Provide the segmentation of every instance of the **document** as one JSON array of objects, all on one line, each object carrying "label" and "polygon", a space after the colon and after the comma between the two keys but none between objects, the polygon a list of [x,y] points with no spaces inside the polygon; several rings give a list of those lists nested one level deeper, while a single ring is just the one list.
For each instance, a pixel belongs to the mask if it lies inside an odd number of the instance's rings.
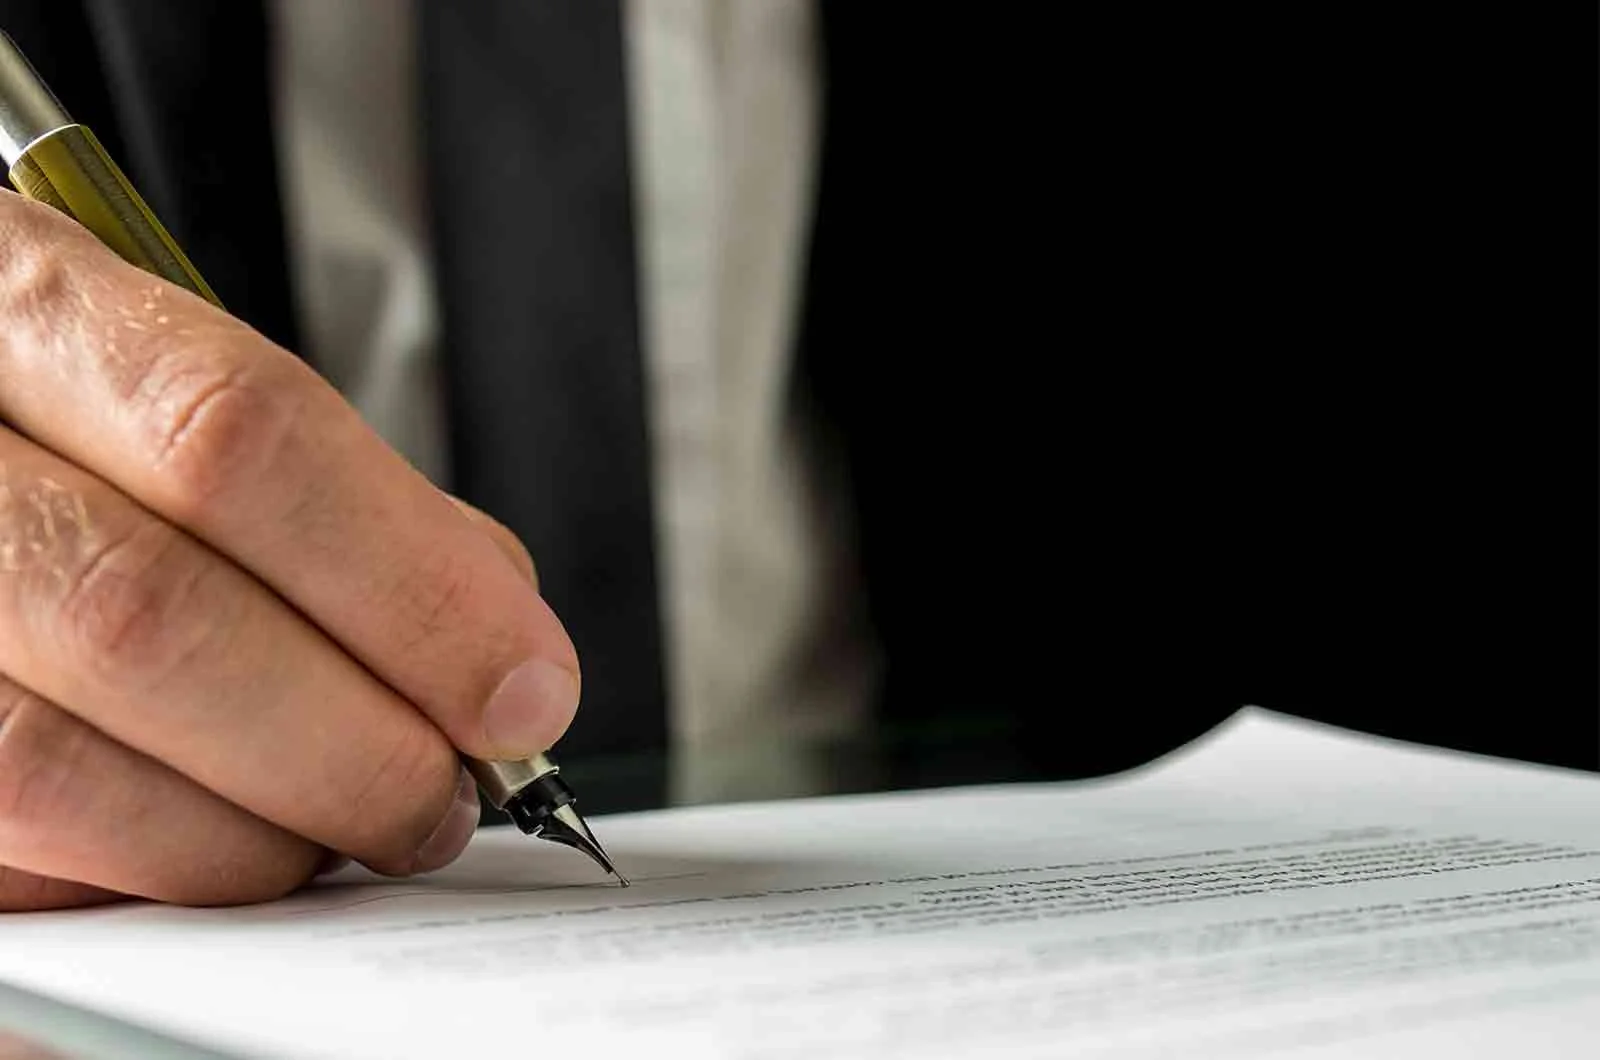
[{"label": "document", "polygon": [[596,819],[592,822],[634,887],[606,883],[581,856],[500,829],[483,832],[457,864],[427,878],[392,882],[351,870],[280,903],[234,910],[182,910],[146,905],[0,918],[0,981],[229,1053],[288,1057],[667,1056],[769,1060],[922,1057],[1565,1057],[1600,1054],[1600,777],[1430,750],[1345,732],[1251,708],[1189,746],[1131,773],[1089,782],[973,788],[682,809]]}]

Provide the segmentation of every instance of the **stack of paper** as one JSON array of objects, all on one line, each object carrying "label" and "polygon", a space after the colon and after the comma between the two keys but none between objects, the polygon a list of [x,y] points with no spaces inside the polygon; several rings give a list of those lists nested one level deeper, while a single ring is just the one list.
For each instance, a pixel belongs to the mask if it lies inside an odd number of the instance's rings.
[{"label": "stack of paper", "polygon": [[606,884],[582,858],[502,830],[481,835],[459,864],[422,881],[382,882],[354,871],[280,904],[206,912],[144,906],[0,918],[0,980],[224,1051],[279,1056],[400,1058],[514,1051],[518,1055],[739,1057],[760,1060],[866,1057],[1572,1056],[1600,1054],[1600,778],[1407,747],[1248,709],[1202,740],[1144,769],[1111,780],[690,809],[596,819],[593,824],[635,887]]}]

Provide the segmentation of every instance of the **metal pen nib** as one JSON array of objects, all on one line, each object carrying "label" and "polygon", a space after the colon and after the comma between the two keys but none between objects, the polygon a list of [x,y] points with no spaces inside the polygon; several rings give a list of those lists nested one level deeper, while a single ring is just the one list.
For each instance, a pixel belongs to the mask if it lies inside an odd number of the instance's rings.
[{"label": "metal pen nib", "polygon": [[631,883],[619,872],[573,804],[577,796],[559,775],[559,767],[544,754],[516,762],[489,762],[467,758],[466,765],[492,804],[506,812],[525,834],[569,846],[582,852],[626,887]]},{"label": "metal pen nib", "polygon": [[572,847],[583,852],[618,880],[622,887],[631,886],[630,881],[617,870],[587,825],[570,804],[557,808],[546,818],[543,828],[536,834],[540,838]]}]

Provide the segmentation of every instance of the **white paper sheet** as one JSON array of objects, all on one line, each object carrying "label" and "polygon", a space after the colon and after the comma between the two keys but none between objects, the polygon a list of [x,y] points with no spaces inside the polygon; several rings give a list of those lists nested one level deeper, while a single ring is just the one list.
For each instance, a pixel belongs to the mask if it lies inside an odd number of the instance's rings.
[{"label": "white paper sheet", "polygon": [[595,827],[636,887],[604,885],[578,856],[501,830],[481,835],[460,863],[425,880],[377,883],[357,872],[276,905],[222,912],[143,907],[0,918],[0,979],[226,1050],[277,1056],[400,1058],[482,1054],[785,1058],[856,1057],[1566,1056],[1600,1055],[1600,778],[1414,749],[1249,709],[1195,744],[1137,772],[1111,780],[691,809],[595,819]]}]

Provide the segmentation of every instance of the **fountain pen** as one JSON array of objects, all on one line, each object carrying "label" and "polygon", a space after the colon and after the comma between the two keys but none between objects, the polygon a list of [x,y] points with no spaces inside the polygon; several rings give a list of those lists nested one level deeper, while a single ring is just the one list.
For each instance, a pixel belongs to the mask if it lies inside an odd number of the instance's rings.
[{"label": "fountain pen", "polygon": [[[14,187],[24,196],[52,206],[72,217],[123,258],[165,280],[194,292],[222,309],[222,303],[88,127],[75,123],[10,38],[0,31],[0,153]],[[497,762],[463,759],[486,799],[505,814],[525,833],[580,850],[626,887],[629,881],[619,873],[574,805],[576,797],[551,759],[543,753],[526,760]]]}]

